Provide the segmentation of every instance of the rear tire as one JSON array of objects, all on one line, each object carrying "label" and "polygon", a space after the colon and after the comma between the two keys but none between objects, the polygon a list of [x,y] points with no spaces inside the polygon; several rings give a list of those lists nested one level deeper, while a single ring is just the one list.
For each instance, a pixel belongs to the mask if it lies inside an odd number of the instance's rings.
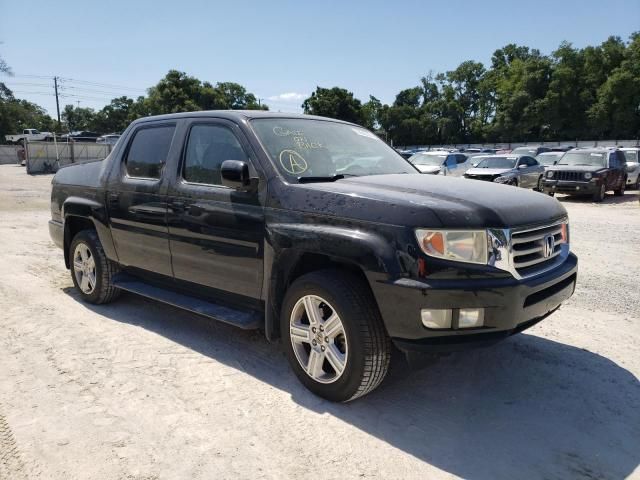
[{"label": "rear tire", "polygon": [[94,304],[102,304],[112,302],[120,295],[121,291],[112,284],[113,277],[119,270],[117,264],[109,260],[106,256],[96,232],[92,230],[83,230],[76,234],[71,243],[69,253],[71,275],[74,285],[84,301]]},{"label": "rear tire", "polygon": [[316,395],[335,402],[351,401],[372,391],[382,382],[389,368],[392,347],[375,300],[367,284],[359,277],[347,271],[331,269],[309,273],[295,280],[286,293],[281,311],[280,327],[285,351],[291,366],[299,380]]},{"label": "rear tire", "polygon": [[614,190],[614,195],[617,196],[623,196],[626,188],[626,178],[624,178],[619,189]]}]

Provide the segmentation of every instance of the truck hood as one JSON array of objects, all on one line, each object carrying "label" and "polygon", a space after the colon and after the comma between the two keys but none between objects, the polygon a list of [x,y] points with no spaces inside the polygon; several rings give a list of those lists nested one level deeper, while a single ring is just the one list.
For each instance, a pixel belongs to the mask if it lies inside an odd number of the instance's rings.
[{"label": "truck hood", "polygon": [[566,216],[566,210],[558,201],[544,194],[504,185],[439,175],[395,174],[350,177],[334,182],[325,183],[291,184],[278,196],[281,208],[296,210],[321,215],[329,215],[342,218],[413,227],[456,228],[483,228],[490,227],[503,228],[547,223]]},{"label": "truck hood", "polygon": [[500,175],[508,172],[512,172],[514,169],[509,169],[487,168],[471,168],[465,172],[465,174],[472,175]]}]

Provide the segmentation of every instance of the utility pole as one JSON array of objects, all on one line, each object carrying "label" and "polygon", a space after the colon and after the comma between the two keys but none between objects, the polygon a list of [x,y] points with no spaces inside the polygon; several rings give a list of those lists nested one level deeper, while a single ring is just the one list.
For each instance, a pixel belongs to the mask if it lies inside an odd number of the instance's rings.
[{"label": "utility pole", "polygon": [[58,129],[59,131],[61,128],[61,122],[59,105],[58,86],[58,77],[54,75],[54,84],[56,100],[57,115]]}]

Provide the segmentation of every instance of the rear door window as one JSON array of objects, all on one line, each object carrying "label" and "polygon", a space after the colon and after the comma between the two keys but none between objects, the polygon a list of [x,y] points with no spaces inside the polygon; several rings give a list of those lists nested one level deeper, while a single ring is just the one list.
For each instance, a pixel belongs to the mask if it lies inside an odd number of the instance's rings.
[{"label": "rear door window", "polygon": [[126,159],[126,172],[129,177],[152,179],[160,179],[162,168],[166,162],[175,129],[175,125],[162,125],[155,127],[147,127],[139,129],[135,134],[129,146]]}]

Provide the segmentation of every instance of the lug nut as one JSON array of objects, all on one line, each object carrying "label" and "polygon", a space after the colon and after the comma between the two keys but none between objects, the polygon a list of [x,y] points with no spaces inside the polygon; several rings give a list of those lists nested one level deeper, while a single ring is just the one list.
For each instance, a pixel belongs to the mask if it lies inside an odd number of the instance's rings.
[{"label": "lug nut", "polygon": [[317,341],[315,339],[312,341],[312,345],[316,346],[317,345]]},{"label": "lug nut", "polygon": [[325,351],[325,347],[323,346],[321,346],[321,351],[325,352],[323,351]]},{"label": "lug nut", "polygon": [[322,325],[319,327],[320,331],[324,331],[324,329]]},{"label": "lug nut", "polygon": [[312,332],[315,333],[316,333],[316,328],[314,327],[312,327]]}]

